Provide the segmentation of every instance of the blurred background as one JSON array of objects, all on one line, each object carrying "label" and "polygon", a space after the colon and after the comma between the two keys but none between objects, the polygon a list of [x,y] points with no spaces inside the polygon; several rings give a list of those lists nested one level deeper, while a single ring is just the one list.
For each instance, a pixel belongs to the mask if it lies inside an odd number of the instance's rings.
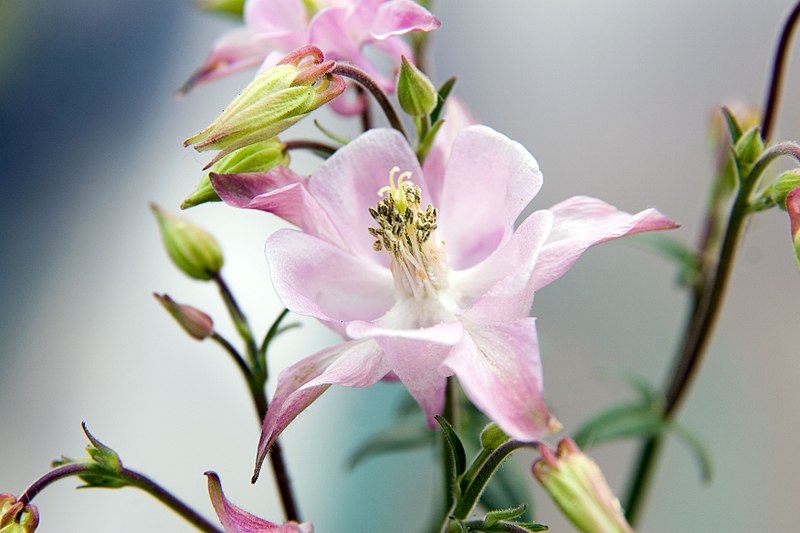
[{"label": "blurred background", "polygon": [[[203,471],[216,469],[230,498],[242,507],[277,521],[281,516],[268,475],[253,487],[249,483],[259,426],[237,369],[216,347],[187,338],[150,295],[155,290],[208,311],[228,338],[235,337],[213,287],[183,278],[168,262],[147,204],[153,200],[172,212],[198,181],[207,158],[181,147],[181,141],[209,123],[253,76],[250,72],[205,86],[179,101],[173,95],[232,21],[196,11],[190,1],[0,0],[0,174],[6,185],[0,199],[2,258],[0,329],[0,491],[20,493],[60,455],[83,457],[85,444],[79,422],[119,452],[126,465],[147,474],[212,518]],[[637,3],[618,0],[587,2],[459,0],[435,2],[443,27],[434,35],[434,82],[458,75],[457,93],[485,123],[526,145],[540,162],[546,182],[534,205],[541,209],[577,193],[596,196],[631,212],[654,205],[684,226],[673,235],[689,244],[697,238],[713,166],[708,120],[721,103],[739,100],[761,105],[779,28],[792,5],[788,0],[680,0]],[[800,462],[797,451],[800,369],[797,340],[800,281],[793,258],[787,216],[776,210],[753,218],[733,273],[725,306],[705,362],[679,418],[712,450],[715,480],[703,485],[690,453],[678,441],[670,440],[654,484],[641,532],[794,531]],[[547,396],[568,432],[596,411],[633,395],[615,376],[629,371],[660,385],[667,371],[685,315],[686,298],[676,284],[676,269],[635,242],[622,241],[591,249],[563,279],[538,293],[533,313],[538,318]],[[441,484],[429,451],[372,459],[350,472],[345,460],[363,438],[388,425],[402,395],[396,385],[383,384],[367,390],[331,389],[285,433],[284,444],[302,512],[323,533],[420,531],[433,509],[432,496]],[[43,532],[192,531],[187,524],[144,494],[132,489],[75,491],[72,478],[50,487],[37,498]],[[271,216],[212,205],[185,213],[220,238],[226,255],[225,275],[257,330],[263,331],[281,309],[268,281],[262,242],[280,224]],[[274,344],[273,370],[338,340],[317,323],[297,318],[303,325]],[[775,138],[800,139],[800,72],[796,57],[788,72]],[[635,447],[624,442],[591,450],[614,487],[621,493]],[[556,531],[571,531],[537,489],[538,518]],[[352,127],[323,112],[318,117],[329,126],[351,134]],[[307,120],[287,137],[316,134]],[[317,161],[295,157],[299,168],[310,171]],[[520,454],[515,464],[526,469],[535,456]]]}]

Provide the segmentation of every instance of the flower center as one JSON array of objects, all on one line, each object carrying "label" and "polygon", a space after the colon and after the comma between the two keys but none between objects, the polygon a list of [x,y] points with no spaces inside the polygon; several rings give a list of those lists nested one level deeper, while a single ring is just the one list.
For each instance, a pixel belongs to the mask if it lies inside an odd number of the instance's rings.
[{"label": "flower center", "polygon": [[420,206],[421,196],[421,189],[410,181],[411,173],[406,171],[395,177],[401,169],[394,166],[389,173],[389,185],[380,189],[377,194],[382,198],[374,208],[369,209],[371,215],[378,225],[378,228],[369,228],[370,234],[377,239],[372,246],[377,251],[386,251],[391,257],[391,267],[396,286],[404,296],[421,300],[437,296],[439,292],[448,287],[448,269],[442,241],[437,241],[434,233],[437,227],[438,210],[430,205],[423,211]]}]

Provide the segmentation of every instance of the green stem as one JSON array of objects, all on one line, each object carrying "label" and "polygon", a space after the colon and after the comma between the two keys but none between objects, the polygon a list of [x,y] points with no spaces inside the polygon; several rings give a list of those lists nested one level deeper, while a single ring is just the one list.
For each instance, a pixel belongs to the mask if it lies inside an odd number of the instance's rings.
[{"label": "green stem", "polygon": [[408,140],[408,136],[396,110],[389,100],[387,95],[375,81],[364,71],[352,65],[343,63],[337,63],[331,73],[340,75],[354,80],[370,92],[384,112],[391,126],[398,131]]},{"label": "green stem", "polygon": [[[145,491],[188,521],[199,530],[210,533],[223,533],[221,529],[215,526],[168,491],[147,477],[139,473],[123,467],[116,473],[131,485]],[[25,504],[30,503],[35,496],[50,484],[58,480],[73,476],[78,476],[88,473],[103,474],[102,469],[91,463],[69,463],[53,469],[37,480],[23,493],[19,500]]]},{"label": "green stem", "polygon": [[[453,481],[456,477],[454,469],[455,467],[448,451],[448,444],[442,430],[442,440],[441,438],[444,489],[443,512],[443,523],[447,523],[449,514],[454,504],[453,495]],[[447,378],[445,394],[445,403],[442,415],[451,425],[457,433],[460,424],[460,418],[457,407],[457,392],[453,377]]]},{"label": "green stem", "polygon": [[[663,417],[668,420],[674,417],[692,382],[710,340],[714,325],[719,314],[737,249],[750,208],[750,196],[766,167],[778,157],[788,155],[800,162],[800,146],[787,142],[776,144],[765,151],[741,183],[730,212],[721,247],[711,275],[705,277],[706,283],[697,294],[693,307],[693,311],[686,328],[678,357],[665,387],[663,409]],[[661,437],[657,435],[648,439],[642,447],[633,473],[625,508],[629,522],[634,526],[640,514],[640,508],[646,495],[650,479],[661,448]]]},{"label": "green stem", "polygon": [[214,275],[214,280],[218,286],[220,293],[238,332],[246,344],[248,357],[251,365],[257,364],[257,348],[252,331],[244,314],[235,299],[227,284],[219,272]]}]

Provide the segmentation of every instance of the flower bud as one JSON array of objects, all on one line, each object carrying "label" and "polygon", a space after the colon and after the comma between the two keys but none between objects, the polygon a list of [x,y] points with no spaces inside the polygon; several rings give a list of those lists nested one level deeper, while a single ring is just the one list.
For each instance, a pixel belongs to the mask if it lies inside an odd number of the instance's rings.
[{"label": "flower bud", "polygon": [[791,230],[795,253],[795,256],[798,268],[800,270],[800,185],[788,193],[785,199],[785,206],[790,218]]},{"label": "flower bud", "polygon": [[619,501],[609,487],[598,466],[587,456],[583,453],[571,439],[565,438],[559,443],[556,455],[543,444],[539,444],[540,459],[533,466],[533,474],[576,528],[585,533],[634,533],[624,517]]},{"label": "flower bud", "polygon": [[214,333],[213,324],[211,317],[199,310],[191,306],[177,303],[169,296],[165,294],[161,295],[154,293],[154,296],[173,317],[189,335],[198,340],[203,340]]},{"label": "flower bud", "polygon": [[777,179],[775,183],[768,192],[771,200],[783,210],[787,210],[787,195],[792,191],[800,186],[800,168],[782,173]]},{"label": "flower bud", "polygon": [[208,171],[192,193],[186,197],[180,207],[184,209],[208,202],[221,201],[213,187],[209,178],[210,173],[227,174],[234,174],[252,172],[264,172],[276,166],[289,166],[289,157],[284,145],[275,137],[249,145],[226,155],[210,166]]},{"label": "flower bud", "polygon": [[290,53],[275,66],[260,73],[222,113],[214,122],[201,132],[185,140],[184,146],[192,145],[199,151],[217,149],[221,150],[206,168],[228,154],[243,147],[274,137],[316,109],[342,93],[345,88],[345,81],[339,76],[330,73],[336,65],[332,60],[325,61],[322,51],[317,47],[309,45]]},{"label": "flower bud", "polygon": [[431,82],[424,73],[402,56],[401,65],[397,86],[397,93],[399,102],[403,110],[410,115],[415,117],[429,115],[437,105],[438,93]]},{"label": "flower bud", "polygon": [[759,127],[753,127],[743,133],[737,142],[734,147],[734,152],[738,161],[748,167],[755,163],[764,151],[764,144]]},{"label": "flower bud", "polygon": [[187,221],[166,213],[153,203],[150,206],[158,222],[164,244],[170,257],[175,265],[187,275],[193,278],[203,280],[210,280],[218,273],[223,264],[223,257],[216,239],[203,229]]},{"label": "flower bud", "polygon": [[30,533],[34,532],[38,525],[39,520],[38,511],[34,505],[20,501],[12,494],[4,493],[0,495],[0,533]]}]

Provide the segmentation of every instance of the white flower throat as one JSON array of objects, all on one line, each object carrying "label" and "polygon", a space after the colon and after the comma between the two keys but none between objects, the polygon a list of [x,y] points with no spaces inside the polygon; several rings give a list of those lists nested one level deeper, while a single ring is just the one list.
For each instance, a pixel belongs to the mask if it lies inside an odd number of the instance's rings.
[{"label": "white flower throat", "polygon": [[369,208],[370,214],[378,224],[378,228],[369,228],[370,234],[377,239],[372,246],[377,251],[385,251],[390,254],[392,271],[396,288],[406,297],[412,297],[419,301],[425,299],[438,297],[439,293],[448,288],[448,267],[443,247],[444,243],[435,238],[438,210],[429,204],[425,210],[420,209],[421,189],[408,179],[412,176],[410,172],[402,172],[395,178],[400,169],[393,166],[389,176],[389,185],[380,189],[378,193],[382,198],[374,208]]}]

